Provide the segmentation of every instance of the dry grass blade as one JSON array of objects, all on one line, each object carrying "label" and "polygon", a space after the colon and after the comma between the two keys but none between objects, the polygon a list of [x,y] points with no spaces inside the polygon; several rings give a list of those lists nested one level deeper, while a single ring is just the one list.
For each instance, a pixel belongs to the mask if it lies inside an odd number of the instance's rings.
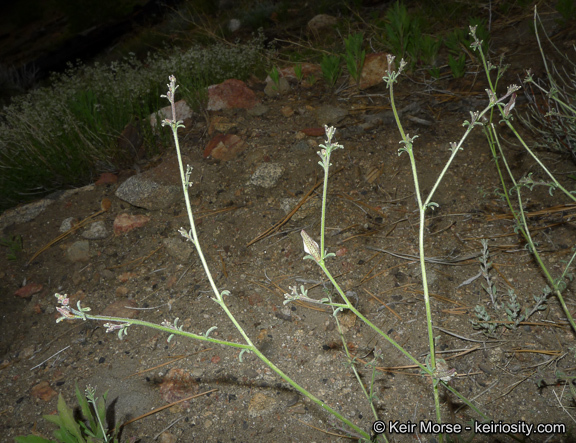
[{"label": "dry grass blade", "polygon": [[[208,391],[188,397],[166,405],[135,418],[129,420],[120,425],[120,429],[128,425],[129,424],[142,419],[149,416],[180,403],[212,393],[218,391],[218,389],[213,389]],[[114,431],[114,429],[111,430]]]},{"label": "dry grass blade", "polygon": [[211,351],[214,348],[207,348],[195,353],[190,354],[186,355],[182,355],[174,358],[167,362],[157,365],[153,367],[142,370],[132,374],[124,378],[125,379],[131,378],[131,377],[143,374],[171,364],[181,360],[188,357],[202,353]]},{"label": "dry grass blade", "polygon": [[160,246],[146,256],[138,258],[129,262],[114,266],[109,267],[105,268],[109,270],[120,268],[131,265],[131,264],[138,263],[138,265],[142,264],[142,263],[153,255],[160,250],[163,246]]},{"label": "dry grass blade", "polygon": [[[557,212],[576,211],[576,204],[572,203],[570,204],[566,204],[554,206],[543,210],[530,212],[526,212],[525,215],[527,218],[536,217],[541,217],[548,216]],[[490,216],[485,217],[487,221],[493,221],[507,219],[512,219],[515,217],[510,213]]]},{"label": "dry grass blade", "polygon": [[379,210],[379,208],[369,205],[358,199],[356,199],[352,197],[345,194],[338,194],[336,195],[340,197],[348,200],[353,202],[354,203],[362,206],[376,213],[384,218],[388,218],[388,214],[385,213]]},{"label": "dry grass blade", "polygon": [[255,243],[270,235],[290,220],[290,219],[307,200],[311,195],[317,187],[319,187],[322,183],[322,181],[319,181],[308,191],[292,211],[283,219],[278,222],[273,226],[249,242],[246,246],[250,246]]},{"label": "dry grass blade", "polygon": [[519,353],[534,353],[552,356],[558,356],[562,355],[562,351],[558,351],[552,350],[551,351],[547,350],[543,350],[523,349],[513,349],[515,350],[511,350],[508,352]]},{"label": "dry grass blade", "polygon": [[60,241],[76,231],[80,228],[86,225],[89,221],[105,212],[109,210],[111,206],[111,202],[108,198],[104,198],[101,203],[101,210],[97,212],[86,218],[72,227],[67,231],[54,239],[40,249],[31,257],[27,263],[27,266],[31,264],[31,262],[41,254]]},{"label": "dry grass blade", "polygon": [[[254,239],[249,242],[246,246],[250,246],[255,243],[270,235],[290,220],[290,219],[306,201],[314,191],[317,188],[323,183],[323,181],[319,181],[308,191],[292,211],[283,219],[267,230],[263,233],[259,235]],[[331,177],[345,169],[342,167],[330,175]]]},{"label": "dry grass blade", "polygon": [[373,298],[389,310],[394,315],[401,321],[403,321],[399,314],[398,314],[391,308],[368,290],[364,288],[365,293],[366,292]]},{"label": "dry grass blade", "polygon": [[[475,252],[463,256],[457,257],[426,257],[425,260],[428,263],[447,265],[454,266],[458,266],[467,264],[466,262],[470,261],[480,256],[482,252]],[[381,252],[406,260],[416,261],[419,260],[419,257],[415,255],[405,254],[400,254],[396,253],[386,250],[369,246],[365,246],[366,249]]]}]

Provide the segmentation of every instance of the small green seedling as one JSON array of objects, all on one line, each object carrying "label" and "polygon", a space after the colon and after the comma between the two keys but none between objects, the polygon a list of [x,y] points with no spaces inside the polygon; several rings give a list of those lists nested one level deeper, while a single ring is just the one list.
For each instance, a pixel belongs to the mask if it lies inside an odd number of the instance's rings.
[{"label": "small green seedling", "polygon": [[17,236],[8,237],[0,239],[0,246],[8,247],[7,256],[8,260],[12,261],[17,260],[17,254],[22,251],[23,245],[22,236],[16,235]]},{"label": "small green seedling", "polygon": [[462,54],[456,59],[451,56],[453,55],[449,55],[448,63],[452,71],[453,77],[456,79],[461,78],[465,75],[466,62],[466,58],[464,54]]},{"label": "small green seedling", "polygon": [[294,72],[298,83],[301,83],[303,80],[303,76],[302,65],[299,63],[294,66]]},{"label": "small green seedling", "polygon": [[279,89],[280,78],[280,74],[278,69],[275,65],[268,73],[273,83],[273,89],[278,91]]},{"label": "small green seedling", "polygon": [[321,64],[322,73],[324,78],[330,87],[330,88],[334,88],[336,83],[340,76],[342,71],[340,65],[341,61],[341,57],[338,55],[329,54],[325,54],[322,59]]},{"label": "small green seedling", "polygon": [[364,65],[365,57],[365,50],[362,50],[363,33],[357,33],[349,36],[345,41],[345,45],[346,51],[344,56],[349,74],[356,83],[358,85],[360,81],[360,76]]},{"label": "small green seedling", "polygon": [[58,415],[44,415],[43,418],[59,426],[59,429],[54,431],[54,436],[57,440],[50,440],[34,435],[14,437],[17,443],[51,443],[55,442],[68,443],[101,443],[118,442],[116,436],[118,432],[117,428],[111,431],[106,431],[106,400],[107,392],[103,394],[102,398],[95,397],[95,389],[88,385],[83,395],[76,385],[76,396],[79,403],[82,416],[76,418],[73,409],[68,406],[60,393],[57,407],[58,411]]}]

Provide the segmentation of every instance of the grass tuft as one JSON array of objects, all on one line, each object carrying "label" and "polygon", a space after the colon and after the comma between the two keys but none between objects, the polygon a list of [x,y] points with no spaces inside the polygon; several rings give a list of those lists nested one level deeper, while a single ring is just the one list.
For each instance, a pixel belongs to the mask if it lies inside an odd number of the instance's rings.
[{"label": "grass tuft", "polygon": [[[0,210],[64,187],[80,186],[91,182],[100,172],[117,170],[133,165],[133,154],[119,149],[118,138],[126,125],[137,120],[143,121],[163,106],[159,99],[164,71],[175,72],[181,80],[181,85],[193,107],[199,108],[206,99],[206,87],[229,78],[246,79],[261,60],[262,37],[258,36],[248,43],[240,45],[215,44],[208,49],[195,47],[167,58],[159,55],[151,55],[144,61],[138,60],[133,54],[121,61],[105,65],[97,63],[90,67],[79,64],[71,66],[65,73],[51,76],[50,86],[39,88],[14,98],[0,113]],[[142,124],[144,147],[148,155],[156,153],[166,145],[166,137]]]}]

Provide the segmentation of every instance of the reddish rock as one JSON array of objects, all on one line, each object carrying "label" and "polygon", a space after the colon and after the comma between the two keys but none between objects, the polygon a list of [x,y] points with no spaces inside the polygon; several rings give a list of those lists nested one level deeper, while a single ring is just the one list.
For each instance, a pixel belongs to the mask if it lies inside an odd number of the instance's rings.
[{"label": "reddish rock", "polygon": [[210,140],[204,151],[204,158],[210,156],[215,159],[223,161],[228,161],[234,158],[244,150],[246,143],[239,136],[232,134],[222,134],[216,136]]},{"label": "reddish rock", "polygon": [[117,280],[123,283],[127,282],[128,281],[137,277],[137,274],[134,272],[125,272],[123,273],[117,277]]},{"label": "reddish rock", "polygon": [[361,74],[359,87],[361,90],[366,89],[379,84],[384,84],[382,79],[384,75],[386,75],[388,67],[387,60],[388,53],[372,53],[366,55],[363,68]]},{"label": "reddish rock", "polygon": [[208,135],[212,135],[216,132],[225,133],[236,127],[237,123],[223,116],[216,116],[216,115],[211,118],[210,123],[208,130]]},{"label": "reddish rock", "polygon": [[209,96],[207,108],[208,111],[216,111],[226,109],[236,108],[251,109],[260,103],[254,92],[242,81],[235,79],[229,79],[218,85],[213,85],[208,88],[208,94]]},{"label": "reddish rock", "polygon": [[323,127],[316,127],[312,128],[305,128],[300,131],[302,132],[308,136],[321,136],[325,135],[325,128]]},{"label": "reddish rock", "polygon": [[142,215],[133,215],[124,213],[117,216],[113,224],[113,228],[115,235],[128,232],[136,228],[144,226],[150,219],[150,217]]},{"label": "reddish rock", "polygon": [[287,118],[291,117],[294,113],[294,111],[292,107],[288,106],[284,106],[281,110],[282,115]]},{"label": "reddish rock", "polygon": [[31,388],[31,396],[42,400],[47,402],[58,395],[58,393],[52,389],[47,381],[43,381]]},{"label": "reddish rock", "polygon": [[25,299],[29,298],[33,295],[38,293],[43,289],[43,285],[42,284],[34,283],[30,283],[23,287],[22,287],[15,292],[14,295]]},{"label": "reddish rock", "polygon": [[[173,368],[166,375],[160,386],[160,393],[163,399],[168,403],[172,403],[194,395],[198,393],[198,385],[191,373],[183,369]],[[189,402],[183,402],[182,407],[189,407]]]},{"label": "reddish rock", "polygon": [[98,186],[102,185],[113,184],[117,183],[118,179],[118,175],[111,173],[102,173],[99,178],[94,184]]},{"label": "reddish rock", "polygon": [[253,293],[248,296],[248,302],[250,306],[259,305],[261,304],[263,300],[261,296],[260,295],[256,293]]}]

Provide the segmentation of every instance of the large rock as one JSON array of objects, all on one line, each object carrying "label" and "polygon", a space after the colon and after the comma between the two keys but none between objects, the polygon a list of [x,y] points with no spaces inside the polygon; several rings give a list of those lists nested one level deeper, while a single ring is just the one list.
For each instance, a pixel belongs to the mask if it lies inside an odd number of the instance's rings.
[{"label": "large rock", "polygon": [[220,134],[212,138],[204,150],[204,158],[211,157],[216,160],[227,161],[234,159],[235,157],[245,149],[246,143],[242,138],[234,134]]},{"label": "large rock", "polygon": [[164,209],[177,202],[180,198],[181,189],[176,186],[167,186],[158,183],[143,174],[139,174],[129,178],[120,186],[116,192],[116,196],[134,206],[152,210]]},{"label": "large rock", "polygon": [[[140,207],[151,210],[165,209],[183,200],[182,188],[178,163],[177,159],[174,155],[158,166],[143,173],[133,176],[128,179],[120,186],[116,192],[116,196],[134,206]],[[185,159],[183,159],[183,164],[187,164]]]},{"label": "large rock", "polygon": [[[386,75],[388,67],[387,59],[388,53],[372,53],[366,55],[363,68],[361,73],[359,87],[362,90],[366,89],[379,84],[384,84],[383,79],[382,78]],[[352,78],[350,82],[353,82]]]},{"label": "large rock", "polygon": [[307,27],[308,31],[315,36],[318,36],[328,30],[332,30],[337,23],[338,23],[338,19],[336,17],[325,14],[319,14],[314,17],[308,22]]},{"label": "large rock", "polygon": [[[194,114],[193,110],[188,106],[185,100],[181,100],[175,103],[176,120],[186,121],[191,118]],[[157,124],[157,119],[156,114],[157,114],[161,121],[165,119],[173,120],[171,104],[167,106],[162,108],[158,111],[159,112],[151,114],[149,118],[152,128],[155,128]]]},{"label": "large rock", "polygon": [[229,79],[218,85],[213,85],[208,88],[208,94],[209,96],[207,108],[208,111],[216,111],[235,108],[250,109],[260,103],[254,92],[242,81],[235,79]]}]

